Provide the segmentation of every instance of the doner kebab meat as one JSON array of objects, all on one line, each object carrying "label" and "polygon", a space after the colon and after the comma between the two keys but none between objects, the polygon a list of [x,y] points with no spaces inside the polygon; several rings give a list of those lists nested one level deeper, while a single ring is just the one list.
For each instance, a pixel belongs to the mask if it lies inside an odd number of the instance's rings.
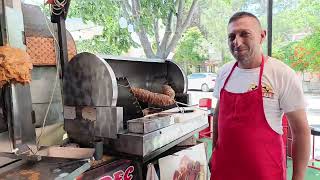
[{"label": "doner kebab meat", "polygon": [[171,88],[172,87],[168,85],[164,85],[163,84],[162,89],[163,94],[167,95],[171,98],[174,99],[175,95],[175,91]]},{"label": "doner kebab meat", "polygon": [[4,86],[5,84],[10,83],[17,83],[26,84],[31,82],[31,76],[32,64],[30,56],[24,51],[20,49],[11,47],[7,45],[3,46],[0,46],[0,88]]},{"label": "doner kebab meat", "polygon": [[135,97],[139,100],[143,102],[155,105],[162,106],[167,106],[175,104],[175,100],[174,99],[175,93],[173,89],[168,85],[163,85],[162,88],[163,94],[157,93],[152,92],[141,88],[131,88],[131,90]]}]

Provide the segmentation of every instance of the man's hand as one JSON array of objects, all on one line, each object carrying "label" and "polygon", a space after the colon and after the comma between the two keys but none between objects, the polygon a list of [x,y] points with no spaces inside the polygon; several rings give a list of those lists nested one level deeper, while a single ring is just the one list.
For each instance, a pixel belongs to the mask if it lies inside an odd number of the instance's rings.
[{"label": "man's hand", "polygon": [[[219,101],[218,99],[216,106],[214,110],[213,120],[212,124],[213,128],[212,133],[213,133],[212,138],[212,152],[213,154],[214,150],[218,137],[218,121],[219,105]],[[209,167],[210,172],[211,170],[211,164],[212,154],[209,159],[208,165]]]},{"label": "man's hand", "polygon": [[213,120],[212,125],[213,127],[212,134],[213,132],[212,137],[213,140],[212,145],[212,151],[214,150],[218,137],[218,122],[219,106],[219,101],[218,99],[216,106],[214,110],[213,118],[212,118]]},{"label": "man's hand", "polygon": [[292,150],[293,150],[292,154],[293,162],[293,171],[292,180],[304,180],[305,173],[309,159],[310,153],[310,129],[307,121],[307,117],[305,111],[306,110],[298,110],[292,112],[286,113],[286,116],[290,125],[291,131],[293,138]]}]

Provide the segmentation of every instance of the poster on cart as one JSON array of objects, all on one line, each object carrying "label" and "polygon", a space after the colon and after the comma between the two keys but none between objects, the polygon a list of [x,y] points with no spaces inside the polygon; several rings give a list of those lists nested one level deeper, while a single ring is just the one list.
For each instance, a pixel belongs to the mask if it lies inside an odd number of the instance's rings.
[{"label": "poster on cart", "polygon": [[197,145],[178,152],[172,155],[167,156],[163,158],[159,159],[160,173],[160,179],[163,180],[186,180],[184,179],[193,180],[206,180],[207,174],[208,165],[206,155],[205,147],[204,143],[202,143]]}]

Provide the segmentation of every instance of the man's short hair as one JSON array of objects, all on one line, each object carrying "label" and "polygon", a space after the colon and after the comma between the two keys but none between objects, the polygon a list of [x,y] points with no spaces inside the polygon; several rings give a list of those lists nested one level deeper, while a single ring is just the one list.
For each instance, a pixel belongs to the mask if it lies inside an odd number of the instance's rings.
[{"label": "man's short hair", "polygon": [[251,17],[255,19],[256,19],[260,26],[261,26],[261,24],[258,18],[253,14],[248,12],[242,11],[240,12],[238,12],[234,14],[233,15],[229,20],[228,24],[230,24],[230,23],[235,21],[241,18],[246,17]]}]

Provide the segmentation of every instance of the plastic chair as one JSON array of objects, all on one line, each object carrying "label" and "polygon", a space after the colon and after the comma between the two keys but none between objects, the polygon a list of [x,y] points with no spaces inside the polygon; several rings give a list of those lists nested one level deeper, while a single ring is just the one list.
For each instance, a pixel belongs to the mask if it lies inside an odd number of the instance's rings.
[{"label": "plastic chair", "polygon": [[[213,114],[211,113],[208,114],[208,119],[209,127],[208,127],[203,130],[199,132],[199,139],[206,138],[212,138],[213,136]],[[206,109],[211,111],[212,113],[212,99],[208,98],[203,98],[199,100],[199,107],[202,108],[206,108]]]}]

